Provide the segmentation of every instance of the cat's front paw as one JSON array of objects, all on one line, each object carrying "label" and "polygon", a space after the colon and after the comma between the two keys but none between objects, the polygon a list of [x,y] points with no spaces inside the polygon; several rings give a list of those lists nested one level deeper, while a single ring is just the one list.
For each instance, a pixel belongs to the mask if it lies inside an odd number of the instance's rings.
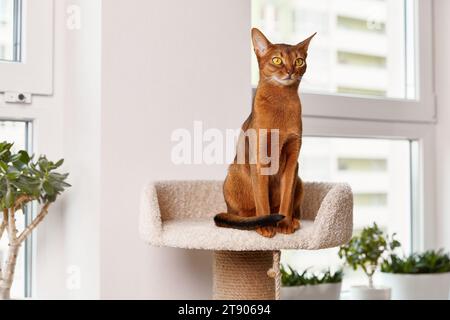
[{"label": "cat's front paw", "polygon": [[291,219],[285,218],[285,219],[279,222],[276,229],[276,232],[279,232],[285,234],[292,234],[299,229],[300,229],[301,224],[299,219],[294,219],[296,218]]},{"label": "cat's front paw", "polygon": [[256,232],[265,237],[270,238],[274,237],[276,234],[276,232],[275,228],[271,227],[264,227],[256,229]]}]

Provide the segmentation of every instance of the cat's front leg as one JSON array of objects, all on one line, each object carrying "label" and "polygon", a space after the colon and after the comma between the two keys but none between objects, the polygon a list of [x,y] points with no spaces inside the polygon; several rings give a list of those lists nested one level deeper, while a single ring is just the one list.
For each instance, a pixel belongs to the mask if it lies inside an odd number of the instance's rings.
[{"label": "cat's front leg", "polygon": [[294,205],[294,195],[296,190],[298,177],[298,157],[300,146],[299,142],[291,142],[286,148],[286,165],[281,177],[280,188],[281,199],[280,204],[280,214],[284,215],[285,219],[278,223],[277,232],[287,234],[291,234],[300,228],[300,223],[299,219],[294,219],[293,215]]},{"label": "cat's front leg", "polygon": [[[260,166],[258,165],[251,165],[251,173],[252,187],[254,195],[255,204],[256,212],[256,216],[262,216],[270,214],[269,189],[269,176],[261,174]],[[276,233],[276,229],[273,227],[262,227],[255,230],[260,234],[265,237],[272,238]]]}]

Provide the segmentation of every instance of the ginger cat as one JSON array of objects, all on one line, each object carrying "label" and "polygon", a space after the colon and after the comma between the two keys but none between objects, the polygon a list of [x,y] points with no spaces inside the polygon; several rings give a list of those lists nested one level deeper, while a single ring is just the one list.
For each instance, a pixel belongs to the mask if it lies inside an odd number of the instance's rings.
[{"label": "ginger cat", "polygon": [[[309,44],[315,34],[296,45],[278,44],[273,44],[255,27],[252,31],[252,40],[260,71],[260,78],[253,104],[252,112],[241,128],[244,133],[250,130],[257,132],[257,148],[248,150],[250,137],[241,135],[240,139],[245,139],[245,163],[238,162],[236,157],[234,163],[230,165],[223,188],[224,196],[227,206],[227,212],[216,215],[214,219],[217,226],[248,230],[255,230],[264,237],[272,237],[278,232],[290,235],[300,228],[300,212],[303,195],[303,184],[298,175],[298,159],[302,143],[302,113],[301,104],[298,92],[300,82],[307,69],[306,61]],[[270,174],[264,174],[263,170],[269,167],[268,161],[263,161],[261,153],[263,149],[276,150],[277,171]],[[271,133],[278,128],[278,145],[273,145]],[[265,130],[269,132],[265,135],[261,133]],[[274,155],[270,152],[266,152],[270,156]],[[255,159],[253,163],[248,159]],[[273,157],[270,164],[274,163]]]}]

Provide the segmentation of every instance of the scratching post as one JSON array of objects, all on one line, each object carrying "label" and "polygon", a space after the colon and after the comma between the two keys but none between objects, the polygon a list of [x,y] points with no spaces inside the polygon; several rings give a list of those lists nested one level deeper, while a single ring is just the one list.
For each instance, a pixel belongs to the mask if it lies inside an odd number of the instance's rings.
[{"label": "scratching post", "polygon": [[213,300],[277,300],[279,297],[279,291],[280,275],[278,259],[280,253],[267,251],[245,251],[241,252],[229,251],[215,251],[213,261]]},{"label": "scratching post", "polygon": [[[280,269],[280,250],[292,249],[315,250],[339,246],[349,241],[352,235],[353,221],[353,196],[350,187],[345,184],[321,183],[304,183],[305,195],[301,210],[302,214],[302,222],[301,229],[291,235],[279,234],[272,238],[265,238],[253,231],[247,231],[219,228],[214,225],[213,218],[216,213],[226,212],[226,205],[223,198],[222,181],[161,181],[148,184],[144,190],[141,203],[140,228],[141,239],[152,245],[189,249],[213,250],[213,298],[223,300],[266,300],[279,299],[281,282]],[[196,274],[190,274],[191,278]]]}]

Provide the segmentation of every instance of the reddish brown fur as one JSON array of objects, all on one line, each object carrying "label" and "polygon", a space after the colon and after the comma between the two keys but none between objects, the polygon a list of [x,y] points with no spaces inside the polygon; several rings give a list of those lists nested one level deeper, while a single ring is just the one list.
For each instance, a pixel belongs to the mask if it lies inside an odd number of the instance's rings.
[{"label": "reddish brown fur", "polygon": [[[224,195],[229,213],[244,217],[264,216],[273,213],[278,213],[286,217],[279,223],[277,227],[262,227],[255,229],[258,233],[266,237],[272,237],[278,232],[289,234],[293,233],[300,228],[300,211],[303,194],[303,185],[301,180],[298,176],[298,159],[302,143],[302,112],[298,90],[301,79],[307,68],[306,61],[308,46],[314,35],[297,45],[275,44],[270,43],[258,29],[252,29],[252,39],[260,70],[260,78],[255,97],[251,114],[242,127],[244,132],[248,129],[279,129],[279,169],[277,173],[269,176],[261,174],[261,169],[265,166],[259,162],[255,164],[238,164],[236,160],[229,168],[228,174],[223,187]],[[280,57],[284,62],[280,65],[276,65],[273,61],[273,57]],[[301,66],[296,66],[294,61],[300,57],[305,63]],[[270,140],[265,143],[270,144]]]}]

